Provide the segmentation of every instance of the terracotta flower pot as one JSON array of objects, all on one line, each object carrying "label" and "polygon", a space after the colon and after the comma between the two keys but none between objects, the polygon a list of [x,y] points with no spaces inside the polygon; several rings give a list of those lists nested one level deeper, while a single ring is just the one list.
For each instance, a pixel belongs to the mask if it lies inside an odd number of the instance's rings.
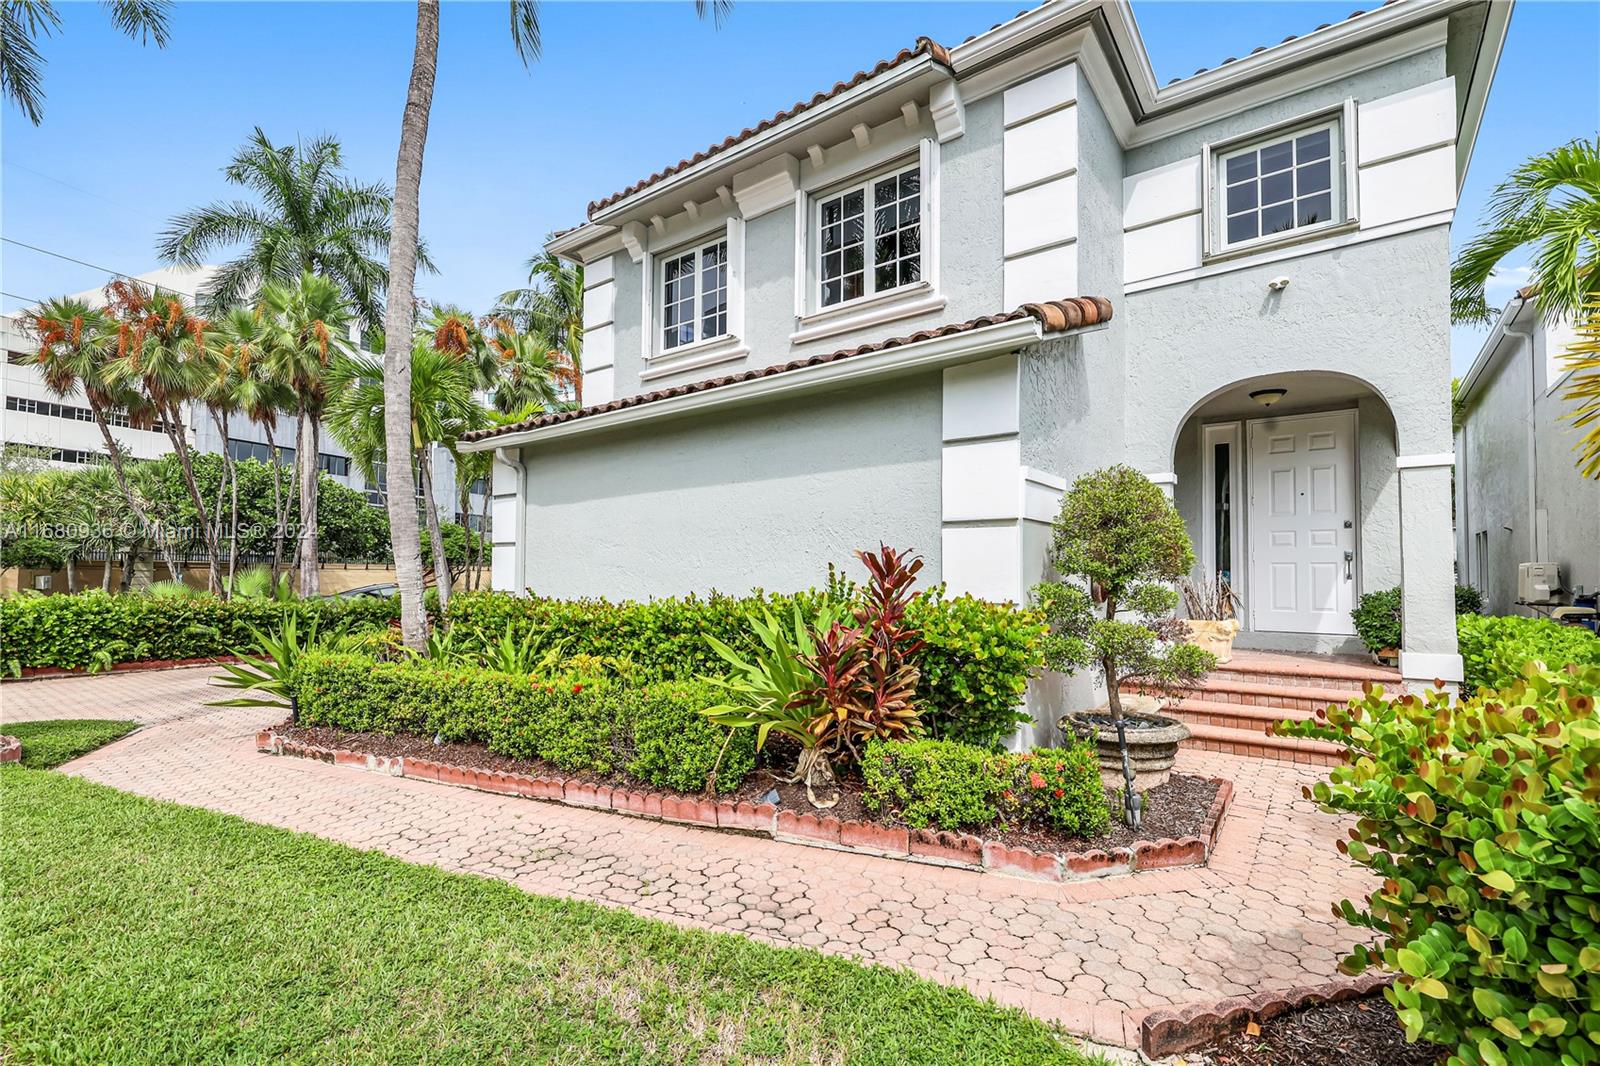
[{"label": "terracotta flower pot", "polygon": [[1189,635],[1189,642],[1214,655],[1219,666],[1231,660],[1234,640],[1241,627],[1237,619],[1213,620],[1198,620],[1190,619],[1185,622]]},{"label": "terracotta flower pot", "polygon": [[[1172,769],[1179,743],[1192,734],[1182,721],[1155,712],[1160,702],[1150,697],[1123,695],[1124,722],[1135,792],[1142,793],[1166,783]],[[1069,713],[1060,720],[1061,727],[1084,739],[1096,736],[1102,784],[1106,788],[1121,791],[1126,785],[1116,727],[1107,703],[1091,710]]]}]

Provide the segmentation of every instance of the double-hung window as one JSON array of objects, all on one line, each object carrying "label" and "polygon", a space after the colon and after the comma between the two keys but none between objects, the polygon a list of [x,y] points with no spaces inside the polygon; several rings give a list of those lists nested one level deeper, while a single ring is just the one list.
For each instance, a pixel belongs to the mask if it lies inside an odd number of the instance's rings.
[{"label": "double-hung window", "polygon": [[818,285],[817,306],[821,309],[918,282],[922,277],[922,178],[920,166],[915,164],[823,196],[816,205],[816,276]]},{"label": "double-hung window", "polygon": [[724,239],[665,256],[661,261],[660,292],[661,351],[665,352],[726,335],[729,331],[728,312],[728,241]]},{"label": "double-hung window", "polygon": [[1340,121],[1334,119],[1269,137],[1242,147],[1224,150],[1216,155],[1214,180],[1217,193],[1219,247],[1224,251],[1271,241],[1301,232],[1325,227],[1343,221],[1345,213],[1342,191],[1344,163]]}]

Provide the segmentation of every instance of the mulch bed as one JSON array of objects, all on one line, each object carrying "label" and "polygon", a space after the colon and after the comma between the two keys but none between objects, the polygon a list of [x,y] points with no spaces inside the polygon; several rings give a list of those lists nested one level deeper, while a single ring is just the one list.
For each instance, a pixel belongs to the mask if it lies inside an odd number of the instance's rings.
[{"label": "mulch bed", "polygon": [[[1040,826],[984,827],[981,832],[985,839],[999,840],[1010,846],[1024,846],[1036,852],[1078,852],[1127,848],[1138,842],[1204,836],[1206,820],[1219,786],[1215,780],[1174,773],[1166,784],[1146,792],[1141,829],[1136,833],[1121,823],[1117,801],[1108,793],[1107,802],[1114,806],[1109,831],[1093,838],[1076,837]],[[421,758],[468,768],[562,778],[637,789],[650,787],[628,778],[563,771],[541,760],[513,759],[490,752],[483,742],[436,744],[425,736],[354,732],[326,727],[299,727],[286,722],[273,730],[285,739],[325,749],[345,749],[379,756]],[[774,804],[779,810],[828,814],[841,820],[900,825],[892,816],[869,811],[862,800],[861,779],[842,776],[840,802],[822,813],[811,806],[802,785],[781,783],[761,768],[747,776],[737,790],[721,798]]]},{"label": "mulch bed", "polygon": [[1353,1063],[1368,1066],[1434,1066],[1444,1060],[1450,1049],[1430,1043],[1407,1044],[1393,1008],[1379,995],[1294,1010],[1261,1023],[1259,1035],[1237,1034],[1188,1056],[1222,1066],[1342,1066]]}]

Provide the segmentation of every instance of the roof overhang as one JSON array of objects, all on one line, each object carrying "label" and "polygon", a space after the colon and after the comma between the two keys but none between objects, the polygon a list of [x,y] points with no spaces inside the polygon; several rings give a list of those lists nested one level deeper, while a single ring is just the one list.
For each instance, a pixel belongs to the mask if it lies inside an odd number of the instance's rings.
[{"label": "roof overhang", "polygon": [[1536,301],[1518,294],[1508,303],[1461,381],[1455,403],[1464,408],[1472,402],[1479,388],[1499,362],[1508,337],[1525,338],[1538,322]]},{"label": "roof overhang", "polygon": [[614,250],[621,223],[677,212],[685,202],[712,200],[740,173],[785,155],[804,154],[802,145],[842,142],[856,123],[883,121],[908,101],[925,101],[933,87],[954,77],[965,99],[978,99],[1030,73],[1077,60],[1125,148],[1145,144],[1299,90],[1457,39],[1465,46],[1447,50],[1458,89],[1457,181],[1464,181],[1514,4],[1497,0],[1400,0],[1159,87],[1130,7],[1124,0],[1055,0],[1028,11],[949,50],[950,66],[923,53],[765,130],[608,204],[578,227],[547,244],[552,253],[582,260]]},{"label": "roof overhang", "polygon": [[1107,328],[1105,323],[1068,330],[1046,331],[1038,319],[1025,317],[837,360],[678,395],[615,410],[604,411],[556,424],[488,436],[459,444],[461,451],[482,451],[539,444],[582,434],[601,432],[694,415],[712,409],[746,405],[799,394],[847,387],[868,380],[888,378],[952,366],[1014,351],[1045,339],[1071,336]]}]

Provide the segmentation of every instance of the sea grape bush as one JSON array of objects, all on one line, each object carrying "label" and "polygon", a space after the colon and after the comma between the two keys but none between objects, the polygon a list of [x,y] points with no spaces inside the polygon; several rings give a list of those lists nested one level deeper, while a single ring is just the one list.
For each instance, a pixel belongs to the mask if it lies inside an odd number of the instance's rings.
[{"label": "sea grape bush", "polygon": [[1357,817],[1340,850],[1382,880],[1363,904],[1341,901],[1334,912],[1369,936],[1342,965],[1350,974],[1376,967],[1399,975],[1387,994],[1411,1040],[1422,1038],[1455,1048],[1450,1063],[1489,1066],[1600,1063],[1600,715],[1600,666],[1570,666],[1556,671],[1531,663],[1516,681],[1453,706],[1442,691],[1388,698],[1378,686],[1345,707],[1332,706],[1309,722],[1280,724],[1278,733],[1332,741],[1345,747],[1348,759],[1306,792],[1328,811]]},{"label": "sea grape bush", "polygon": [[1461,616],[1457,623],[1459,649],[1464,661],[1466,691],[1470,694],[1479,689],[1497,689],[1518,681],[1528,663],[1537,661],[1556,669],[1569,664],[1600,665],[1600,637],[1585,629],[1564,625],[1545,619],[1509,616]]}]

